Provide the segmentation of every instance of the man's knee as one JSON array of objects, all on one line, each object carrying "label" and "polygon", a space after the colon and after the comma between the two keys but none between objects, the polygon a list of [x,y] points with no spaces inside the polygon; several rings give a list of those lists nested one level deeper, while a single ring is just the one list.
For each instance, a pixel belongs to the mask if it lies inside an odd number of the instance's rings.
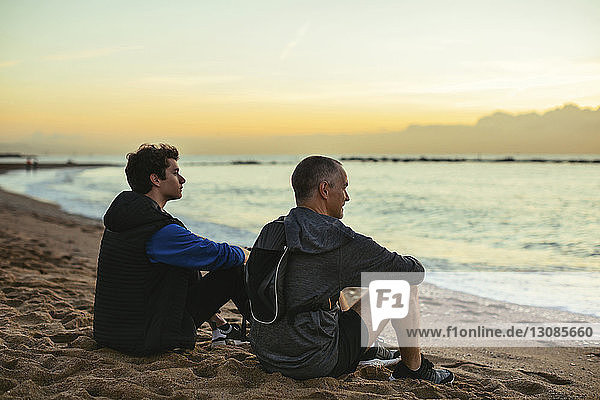
[{"label": "man's knee", "polygon": [[221,268],[211,271],[202,278],[209,281],[213,280],[217,280],[219,281],[224,280],[230,282],[238,282],[243,281],[244,276],[243,275],[243,270],[241,266],[237,266],[228,268],[225,269]]}]

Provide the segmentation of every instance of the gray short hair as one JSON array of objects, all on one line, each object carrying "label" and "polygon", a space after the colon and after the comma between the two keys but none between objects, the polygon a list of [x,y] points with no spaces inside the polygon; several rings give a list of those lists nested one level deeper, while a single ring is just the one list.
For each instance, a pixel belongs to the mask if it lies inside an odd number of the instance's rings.
[{"label": "gray short hair", "polygon": [[296,167],[291,178],[291,183],[295,194],[296,202],[299,204],[311,198],[314,192],[322,181],[326,181],[333,187],[335,179],[340,174],[342,164],[335,159],[323,156],[311,156],[302,160]]}]

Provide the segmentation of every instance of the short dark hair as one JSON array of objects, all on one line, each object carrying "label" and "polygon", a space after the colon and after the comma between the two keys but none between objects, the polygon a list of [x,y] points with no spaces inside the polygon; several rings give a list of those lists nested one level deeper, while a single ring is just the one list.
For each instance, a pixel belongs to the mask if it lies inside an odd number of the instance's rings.
[{"label": "short dark hair", "polygon": [[154,173],[162,180],[166,179],[166,169],[169,165],[167,160],[170,159],[178,160],[179,154],[176,147],[163,143],[156,145],[144,143],[134,152],[127,154],[127,163],[125,171],[129,185],[133,191],[142,194],[148,193],[152,187],[149,176]]},{"label": "short dark hair", "polygon": [[322,181],[326,181],[333,186],[333,178],[336,174],[340,174],[342,164],[335,159],[323,156],[309,156],[301,161],[296,167],[291,178],[291,183],[295,194],[296,202],[299,204],[311,198],[314,192]]}]

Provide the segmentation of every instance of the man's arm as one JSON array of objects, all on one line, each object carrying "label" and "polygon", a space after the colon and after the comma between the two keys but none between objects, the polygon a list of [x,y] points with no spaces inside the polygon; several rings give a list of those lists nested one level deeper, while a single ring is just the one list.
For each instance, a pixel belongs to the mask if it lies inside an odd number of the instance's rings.
[{"label": "man's arm", "polygon": [[342,288],[350,286],[361,286],[361,272],[424,272],[424,267],[417,259],[411,256],[403,256],[390,251],[376,243],[373,239],[360,234],[356,233],[354,239],[340,249],[340,280],[342,284]]},{"label": "man's arm", "polygon": [[146,252],[151,262],[156,263],[163,263],[176,266],[210,271],[222,268],[228,268],[242,265],[248,257],[242,248],[224,243],[217,243],[205,238],[203,238],[176,224],[169,224],[156,232],[146,244]]}]

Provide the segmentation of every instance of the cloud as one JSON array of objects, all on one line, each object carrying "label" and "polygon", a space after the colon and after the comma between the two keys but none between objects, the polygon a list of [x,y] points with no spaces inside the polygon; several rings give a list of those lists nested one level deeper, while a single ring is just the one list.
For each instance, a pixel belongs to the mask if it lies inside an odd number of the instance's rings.
[{"label": "cloud", "polygon": [[21,61],[13,60],[9,61],[0,62],[0,68],[11,67],[17,65],[21,63]]},{"label": "cloud", "polygon": [[387,135],[377,135],[380,143],[392,148],[403,149],[407,152],[454,153],[582,153],[600,154],[600,109],[582,108],[572,104],[568,104],[541,114],[535,113],[510,114],[505,112],[497,112],[481,118],[475,125],[447,125],[411,126],[400,132]]},{"label": "cloud", "polygon": [[310,23],[308,20],[304,25],[297,30],[295,37],[292,41],[288,42],[282,51],[280,55],[280,60],[284,60],[288,57],[291,52],[301,41],[308,31],[310,27]]},{"label": "cloud", "polygon": [[122,46],[109,47],[103,48],[84,50],[75,52],[67,53],[62,53],[50,55],[43,58],[45,60],[60,61],[78,59],[98,58],[121,52],[137,50],[143,49],[145,47],[141,46],[122,45]]}]

